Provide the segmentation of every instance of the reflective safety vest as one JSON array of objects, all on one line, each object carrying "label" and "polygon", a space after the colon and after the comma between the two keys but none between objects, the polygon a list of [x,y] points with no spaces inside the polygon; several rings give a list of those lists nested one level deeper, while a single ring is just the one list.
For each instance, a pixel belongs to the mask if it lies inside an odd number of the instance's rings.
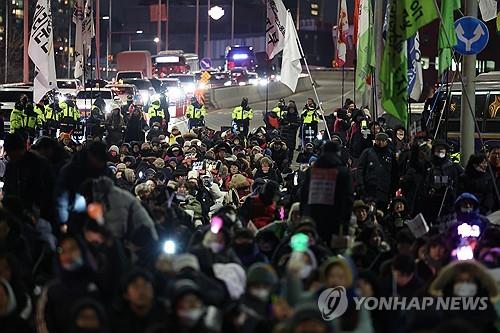
[{"label": "reflective safety vest", "polygon": [[52,120],[57,121],[58,119],[57,113],[55,113],[53,109],[50,105],[46,105],[45,108],[45,120],[47,121]]},{"label": "reflective safety vest", "polygon": [[320,120],[319,119],[316,109],[306,109],[302,112],[301,116],[303,120],[303,123],[306,124],[316,123]]},{"label": "reflective safety vest", "polygon": [[460,152],[455,152],[457,153],[450,154],[450,157],[453,163],[459,164],[460,162],[461,156]]},{"label": "reflective safety vest", "polygon": [[201,119],[201,118],[206,116],[206,109],[204,105],[201,106],[201,108],[194,108],[196,107],[192,104],[191,104],[187,107],[186,116],[187,117],[191,119]]},{"label": "reflective safety vest", "polygon": [[36,129],[37,127],[42,125],[42,122],[40,118],[36,115],[29,116],[25,115],[24,120],[24,127],[27,129]]},{"label": "reflective safety vest", "polygon": [[247,120],[245,119],[251,120],[253,117],[253,111],[252,109],[246,110],[241,106],[238,106],[234,108],[232,114],[232,119],[235,120]]},{"label": "reflective safety vest", "polygon": [[39,120],[42,124],[45,123],[46,119],[44,111],[45,107],[42,105],[35,104],[34,106],[34,110],[37,115],[37,116]]},{"label": "reflective safety vest", "polygon": [[76,107],[77,106],[69,106],[67,102],[60,102],[59,106],[61,110],[59,114],[60,118],[60,119],[71,118],[75,121],[79,121],[80,117],[80,113]]},{"label": "reflective safety vest", "polygon": [[14,133],[15,131],[23,128],[24,126],[24,120],[23,122],[24,115],[23,111],[20,110],[16,108],[14,108],[11,113],[10,116],[10,133]]},{"label": "reflective safety vest", "polygon": [[166,116],[165,115],[164,111],[159,104],[152,104],[148,110],[148,115],[150,119],[152,118],[161,117],[162,119]]},{"label": "reflective safety vest", "polygon": [[274,107],[271,111],[272,112],[275,114],[276,114],[277,118],[281,119],[283,116],[285,112],[286,111],[282,110],[280,106],[278,106]]}]

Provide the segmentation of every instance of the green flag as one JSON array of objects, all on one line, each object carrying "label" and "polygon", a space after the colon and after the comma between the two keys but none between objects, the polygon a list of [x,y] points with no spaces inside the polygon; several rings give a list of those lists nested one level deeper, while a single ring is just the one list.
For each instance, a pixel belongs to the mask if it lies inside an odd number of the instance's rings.
[{"label": "green flag", "polygon": [[391,0],[388,21],[387,35],[380,72],[380,79],[383,85],[382,94],[382,103],[384,110],[406,125],[408,116],[407,107],[408,94],[407,89],[408,84],[407,73],[407,50],[405,41],[414,35],[418,30],[438,17],[438,13],[435,5],[434,0]]},{"label": "green flag", "polygon": [[360,0],[359,7],[357,50],[357,60],[355,81],[356,89],[361,93],[365,92],[366,82],[370,76],[375,65],[373,20],[373,16],[371,0]]},{"label": "green flag", "polygon": [[442,0],[441,4],[442,24],[440,24],[439,31],[438,48],[439,46],[439,62],[438,66],[440,75],[452,65],[452,49],[457,43],[457,39],[454,27],[454,11],[461,7],[461,0]]}]

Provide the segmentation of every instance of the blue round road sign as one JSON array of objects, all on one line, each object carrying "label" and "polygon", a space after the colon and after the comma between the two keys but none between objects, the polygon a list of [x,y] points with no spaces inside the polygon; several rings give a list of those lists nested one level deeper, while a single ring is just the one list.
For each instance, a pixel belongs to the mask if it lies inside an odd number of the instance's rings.
[{"label": "blue round road sign", "polygon": [[489,40],[489,30],[484,22],[476,18],[470,16],[466,16],[459,19],[454,23],[457,40],[457,45],[453,47],[457,52],[463,55],[471,55],[480,53],[486,46]]},{"label": "blue round road sign", "polygon": [[201,59],[199,64],[201,69],[204,70],[208,70],[212,68],[212,62],[210,58],[204,58],[202,59]]}]

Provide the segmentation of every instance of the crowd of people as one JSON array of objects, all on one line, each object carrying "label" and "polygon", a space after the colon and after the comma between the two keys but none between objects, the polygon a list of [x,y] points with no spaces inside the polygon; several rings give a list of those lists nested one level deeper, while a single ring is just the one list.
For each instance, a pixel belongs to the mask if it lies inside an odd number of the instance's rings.
[{"label": "crowd of people", "polygon": [[[159,102],[148,111],[158,118],[146,123],[145,110],[130,104],[127,112],[113,111],[109,127],[79,142],[63,130],[58,138],[42,135],[31,144],[20,132],[5,134],[0,172],[3,182],[3,197],[0,212],[0,332],[66,333],[79,332],[153,333],[170,332],[263,332],[317,333],[342,332],[495,332],[500,322],[497,307],[500,260],[500,231],[495,213],[499,208],[500,146],[494,146],[471,156],[465,170],[451,158],[452,151],[447,141],[433,140],[425,133],[410,136],[405,127],[389,128],[383,118],[374,119],[350,100],[325,119],[329,131],[320,131],[321,113],[311,98],[300,113],[295,102],[281,100],[266,117],[266,127],[251,129],[252,111],[246,99],[232,114],[233,126],[223,130],[205,127],[206,110],[195,100],[189,110],[190,131],[183,133],[175,126],[168,132]],[[486,309],[463,311],[368,310],[356,307],[355,297],[488,297]],[[348,302],[345,314],[331,321],[324,320],[318,304],[319,295],[326,289],[341,287],[346,291]],[[97,109],[90,116],[100,116]]]}]

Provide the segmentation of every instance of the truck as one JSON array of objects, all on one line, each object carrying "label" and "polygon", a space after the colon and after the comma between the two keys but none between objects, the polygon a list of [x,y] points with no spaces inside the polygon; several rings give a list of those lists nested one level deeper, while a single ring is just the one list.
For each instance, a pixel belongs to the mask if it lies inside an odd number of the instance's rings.
[{"label": "truck", "polygon": [[118,53],[116,57],[117,61],[117,68],[118,74],[121,72],[142,72],[142,78],[152,78],[152,61],[151,55],[149,51],[124,51],[119,53]]}]

